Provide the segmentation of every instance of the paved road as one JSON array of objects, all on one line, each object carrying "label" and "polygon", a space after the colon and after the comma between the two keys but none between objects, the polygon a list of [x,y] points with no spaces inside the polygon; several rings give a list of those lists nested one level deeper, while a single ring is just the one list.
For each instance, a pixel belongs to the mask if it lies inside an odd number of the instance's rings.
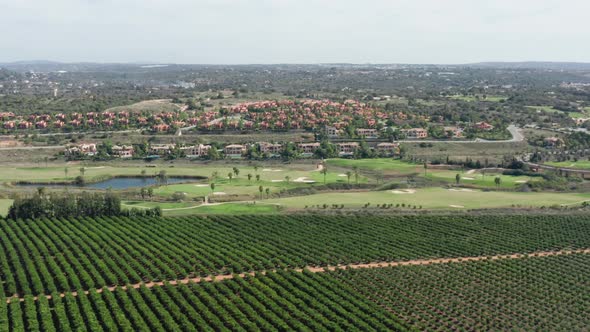
[{"label": "paved road", "polygon": [[463,144],[474,143],[507,143],[522,142],[525,138],[520,129],[514,125],[511,125],[506,128],[512,134],[512,138],[508,140],[490,140],[480,139],[455,141],[450,140],[444,141],[446,140],[400,140],[395,142],[404,143],[441,143],[446,142]]},{"label": "paved road", "polygon": [[[508,140],[494,140],[494,141],[479,139],[464,141],[452,141],[430,140],[401,140],[396,142],[405,143],[438,143],[447,142],[464,144],[473,143],[499,143],[522,142],[525,138],[522,133],[520,128],[519,128],[514,125],[511,125],[506,128],[512,134],[512,138]],[[5,150],[24,150],[47,149],[52,149],[63,148],[63,146],[60,145],[56,146],[39,146],[17,147],[12,147],[0,148],[0,151]],[[121,133],[138,132],[141,130],[128,130],[126,131],[102,132],[95,132],[91,134],[108,133]],[[64,133],[57,133],[53,134],[42,134],[39,136],[46,135],[64,135]],[[195,126],[181,128],[180,130],[189,130]],[[79,134],[77,133],[67,133],[70,134]]]}]

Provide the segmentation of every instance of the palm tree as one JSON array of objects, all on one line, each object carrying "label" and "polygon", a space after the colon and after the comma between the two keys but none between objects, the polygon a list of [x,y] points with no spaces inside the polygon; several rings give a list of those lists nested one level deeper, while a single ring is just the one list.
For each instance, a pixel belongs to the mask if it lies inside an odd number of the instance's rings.
[{"label": "palm tree", "polygon": [[350,183],[350,179],[353,173],[351,171],[347,171],[346,174],[348,182],[349,185]]},{"label": "palm tree", "polygon": [[237,167],[233,167],[233,173],[234,173],[237,178],[238,176],[240,172],[240,171]]},{"label": "palm tree", "polygon": [[356,184],[358,185],[359,183],[359,170],[358,166],[354,166],[353,168],[353,172],[355,179]]},{"label": "palm tree", "polygon": [[497,189],[501,184],[501,179],[499,176],[495,178],[494,181],[496,185]]},{"label": "palm tree", "polygon": [[68,174],[68,167],[65,167],[64,170],[65,177],[67,178]]},{"label": "palm tree", "polygon": [[257,182],[260,181],[260,174],[256,174],[256,180]]},{"label": "palm tree", "polygon": [[268,200],[270,192],[270,188],[266,188],[265,190],[267,198]]},{"label": "palm tree", "polygon": [[259,172],[258,171],[259,166],[257,165],[254,166],[255,173]]},{"label": "palm tree", "polygon": [[259,186],[259,190],[261,198],[262,200],[263,198],[263,193],[264,189],[263,186]]},{"label": "palm tree", "polygon": [[248,181],[251,181],[252,177],[252,174],[250,173],[247,174]]},{"label": "palm tree", "polygon": [[455,179],[457,185],[459,184],[461,177],[461,175],[460,174],[456,174]]},{"label": "palm tree", "polygon": [[426,162],[423,164],[425,174],[425,178],[427,175],[427,171],[428,165]]},{"label": "palm tree", "polygon": [[215,184],[213,181],[211,184],[210,182],[210,187],[212,191],[213,194],[215,189]]},{"label": "palm tree", "polygon": [[324,177],[324,184],[326,184],[326,177],[328,170],[326,166],[324,164],[324,166],[320,171],[321,175],[322,173]]},{"label": "palm tree", "polygon": [[285,176],[285,180],[287,183],[288,185],[290,181],[290,176],[286,175],[288,176]]},{"label": "palm tree", "polygon": [[165,170],[161,170],[157,176],[158,180],[159,180],[160,184],[167,185],[168,178],[167,173]]},{"label": "palm tree", "polygon": [[228,174],[229,182],[231,183],[232,182],[233,174],[234,173],[230,172]]}]

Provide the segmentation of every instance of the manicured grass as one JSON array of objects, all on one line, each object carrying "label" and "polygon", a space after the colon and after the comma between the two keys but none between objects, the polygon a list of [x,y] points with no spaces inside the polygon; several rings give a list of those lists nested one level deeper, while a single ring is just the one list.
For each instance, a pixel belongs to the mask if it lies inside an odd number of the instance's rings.
[{"label": "manicured grass", "polygon": [[550,113],[564,113],[568,115],[570,117],[575,119],[578,118],[583,118],[590,117],[590,114],[585,113],[590,111],[590,109],[586,108],[584,108],[585,112],[564,112],[555,108],[551,106],[525,106],[528,108],[533,109],[537,111],[544,111]]},{"label": "manicured grass", "polygon": [[324,193],[298,197],[293,197],[267,200],[268,203],[277,203],[282,205],[286,208],[293,208],[300,209],[306,206],[322,205],[343,204],[345,208],[359,208],[370,202],[373,207],[377,204],[400,204],[421,206],[425,209],[469,209],[510,207],[514,205],[528,207],[552,206],[558,204],[578,205],[585,201],[590,201],[590,194],[570,193],[533,193],[511,192],[486,192],[478,190],[457,191],[440,188],[419,188],[413,193],[393,193],[393,190],[341,193]]},{"label": "manicured grass", "polygon": [[501,181],[500,187],[505,188],[513,188],[522,185],[523,183],[535,181],[543,181],[542,177],[516,176],[504,175],[496,173],[488,173],[484,176],[480,171],[471,173],[451,170],[428,170],[426,177],[435,180],[444,181],[452,184],[456,184],[456,174],[460,174],[461,178],[459,184],[493,188],[496,188],[495,179],[496,177],[500,177]]},{"label": "manicured grass", "polygon": [[590,169],[590,161],[564,161],[562,162],[547,162],[544,164],[557,167],[573,168],[582,169]]},{"label": "manicured grass", "polygon": [[355,166],[362,170],[373,170],[404,173],[404,174],[418,172],[422,169],[422,165],[407,162],[390,158],[377,158],[373,159],[328,159],[327,162],[328,166],[342,167],[351,169]]},{"label": "manicured grass", "polygon": [[489,95],[488,95],[484,100],[483,95],[478,95],[479,99],[476,98],[476,96],[468,95],[470,96],[456,95],[452,95],[454,96],[449,96],[449,98],[454,99],[461,100],[469,102],[479,101],[498,102],[502,101],[500,100],[505,100],[506,98],[505,96]]},{"label": "manicured grass", "polygon": [[264,214],[273,214],[280,213],[281,206],[277,205],[257,202],[256,204],[250,203],[224,203],[216,205],[206,205],[188,209],[164,211],[164,215],[169,216],[193,215],[204,214],[226,214],[230,215],[235,214],[257,214],[255,215]]},{"label": "manicured grass", "polygon": [[6,216],[10,207],[12,204],[13,200],[9,199],[0,199],[0,217]]},{"label": "manicured grass", "polygon": [[121,205],[124,208],[130,208],[147,209],[154,208],[158,206],[163,209],[173,209],[191,207],[198,204],[195,202],[162,202],[140,201],[123,201]]}]

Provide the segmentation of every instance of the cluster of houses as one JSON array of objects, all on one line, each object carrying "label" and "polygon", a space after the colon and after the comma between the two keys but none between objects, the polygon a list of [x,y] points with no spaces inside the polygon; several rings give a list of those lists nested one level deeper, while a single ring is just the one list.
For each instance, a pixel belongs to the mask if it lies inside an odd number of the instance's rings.
[{"label": "cluster of houses", "polygon": [[[284,144],[278,143],[261,142],[252,144],[230,144],[223,147],[219,152],[222,152],[226,158],[235,159],[243,158],[250,147],[255,146],[258,148],[260,153],[268,155],[270,157],[276,157],[280,155],[284,148]],[[97,152],[97,145],[94,143],[79,143],[81,144],[67,146],[65,150],[65,156],[94,156]],[[188,158],[201,158],[207,156],[209,152],[213,147],[209,145],[197,144],[199,145],[182,146],[178,146],[178,149]],[[175,144],[153,144],[148,148],[148,153],[153,156],[165,156],[172,153],[177,147]],[[392,143],[384,142],[376,145],[374,148],[376,152],[383,156],[393,156],[399,154],[399,143]],[[352,156],[360,148],[360,144],[356,142],[335,143],[339,156],[343,157]],[[116,145],[112,147],[112,156],[119,158],[133,158],[136,149],[131,145]],[[311,157],[320,147],[320,143],[316,142],[310,143],[298,143],[296,145],[301,157]]]}]

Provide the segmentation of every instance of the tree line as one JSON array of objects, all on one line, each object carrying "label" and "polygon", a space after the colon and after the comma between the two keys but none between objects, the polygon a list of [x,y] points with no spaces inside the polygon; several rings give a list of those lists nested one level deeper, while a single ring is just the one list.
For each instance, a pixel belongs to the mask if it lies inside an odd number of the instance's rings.
[{"label": "tree line", "polygon": [[83,216],[89,217],[106,216],[126,216],[130,215],[161,216],[163,211],[158,207],[153,209],[139,210],[136,209],[128,210],[121,209],[121,201],[118,195],[110,191],[103,193],[93,193],[83,192],[79,194],[65,193],[66,194],[51,193],[47,194],[44,187],[40,187],[36,193],[28,197],[17,196],[9,209],[8,216],[9,219],[30,219],[42,217],[55,218],[63,218]]}]

